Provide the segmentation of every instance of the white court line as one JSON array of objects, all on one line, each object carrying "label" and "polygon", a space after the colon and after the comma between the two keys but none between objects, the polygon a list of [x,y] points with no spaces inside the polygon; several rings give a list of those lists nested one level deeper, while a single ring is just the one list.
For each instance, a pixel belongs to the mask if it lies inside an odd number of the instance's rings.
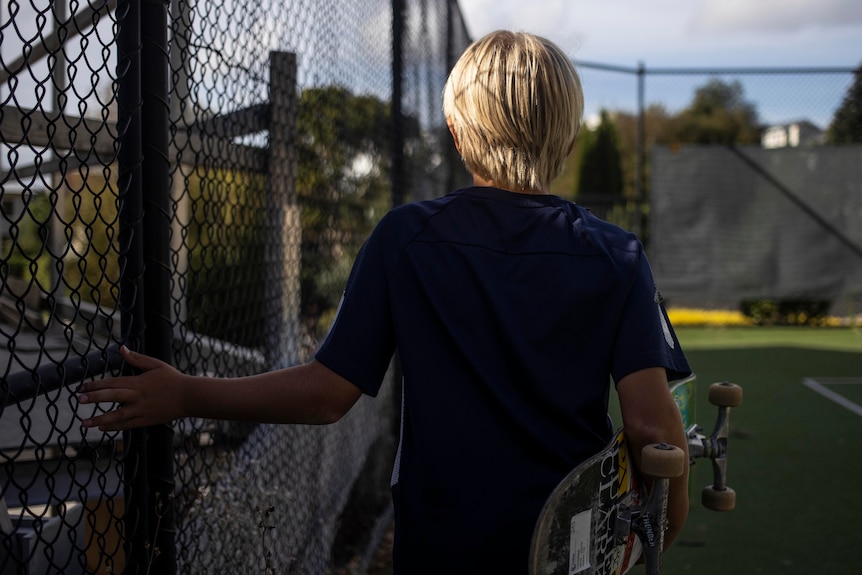
[{"label": "white court line", "polygon": [[[843,396],[829,389],[818,381],[812,378],[803,378],[802,383],[809,388],[848,410],[862,417],[862,407]],[[830,385],[841,384],[862,384],[862,379],[856,378],[821,378],[821,381],[828,381]]]}]

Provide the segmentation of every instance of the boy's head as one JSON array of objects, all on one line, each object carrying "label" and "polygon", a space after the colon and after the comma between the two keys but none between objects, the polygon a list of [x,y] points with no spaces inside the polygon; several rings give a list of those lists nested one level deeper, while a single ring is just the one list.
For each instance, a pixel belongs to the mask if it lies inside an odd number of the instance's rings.
[{"label": "boy's head", "polygon": [[546,39],[522,32],[496,31],[473,43],[460,58],[451,72],[445,87],[443,109],[457,146],[468,170],[482,179],[515,191],[543,191],[561,172],[579,129],[583,112],[583,95],[579,78],[571,62],[558,46]]}]

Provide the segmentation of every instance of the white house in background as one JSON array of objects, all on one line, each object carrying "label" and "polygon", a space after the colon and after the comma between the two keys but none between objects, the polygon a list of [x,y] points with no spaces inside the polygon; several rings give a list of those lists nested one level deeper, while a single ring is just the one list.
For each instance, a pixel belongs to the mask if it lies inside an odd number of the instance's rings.
[{"label": "white house in background", "polygon": [[824,144],[825,138],[825,132],[812,123],[806,120],[801,120],[779,125],[770,126],[766,128],[761,138],[761,144],[763,148],[774,148],[808,146]]}]

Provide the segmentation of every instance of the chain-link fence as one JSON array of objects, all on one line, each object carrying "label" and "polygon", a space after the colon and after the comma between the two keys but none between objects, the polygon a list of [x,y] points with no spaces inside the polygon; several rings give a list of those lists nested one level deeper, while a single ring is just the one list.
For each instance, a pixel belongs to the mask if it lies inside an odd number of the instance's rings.
[{"label": "chain-link fence", "polygon": [[[469,39],[455,1],[379,0],[250,3],[167,0],[31,1],[0,5],[0,339],[0,410],[0,573],[232,573],[236,572],[321,573],[347,565],[359,572],[389,520],[387,475],[394,448],[397,386],[385,385],[380,398],[362,400],[342,422],[325,428],[244,424],[193,420],[121,434],[84,431],[79,422],[97,408],[77,406],[73,391],[80,381],[122,371],[116,345],[124,342],[194,374],[243,375],[305,361],[332,318],[354,255],[372,226],[393,204],[442,194],[466,182],[440,114],[440,95],[446,72]],[[646,226],[645,200],[665,197],[650,148],[664,138],[697,86],[714,78],[741,82],[746,99],[756,103],[759,125],[773,125],[789,142],[807,132],[802,119],[823,129],[854,79],[851,70],[746,73],[727,71],[677,73],[581,64],[588,105],[615,110],[626,174],[623,195],[598,210],[651,237],[651,258],[683,253],[676,223]],[[842,249],[858,244],[858,204],[848,203],[839,226],[828,210],[813,212],[840,232]],[[859,162],[849,161],[846,190],[858,198]],[[625,81],[631,100],[601,95],[605,85]],[[693,206],[714,187],[679,186]],[[830,147],[821,147],[798,162],[831,163]],[[654,206],[653,218],[675,212],[676,201]],[[688,225],[699,225],[704,210],[687,214]],[[730,264],[712,257],[717,274]],[[699,261],[696,254],[676,256],[679,262]],[[671,242],[658,253],[658,233]],[[676,184],[690,181],[672,172]]]},{"label": "chain-link fence", "polygon": [[786,301],[850,316],[862,312],[862,203],[862,127],[857,110],[862,106],[862,68],[746,68],[716,69],[621,67],[579,61],[585,93],[588,124],[597,120],[600,110],[606,110],[616,132],[624,178],[622,189],[612,195],[563,180],[562,194],[577,190],[577,199],[600,214],[639,232],[645,241],[662,292],[671,305],[734,308],[751,301]]},{"label": "chain-link fence", "polygon": [[80,422],[97,408],[78,406],[73,391],[81,380],[122,371],[116,345],[124,342],[194,374],[243,375],[305,361],[331,320],[355,253],[373,225],[394,203],[441,194],[463,180],[462,166],[450,154],[439,102],[446,71],[469,40],[456,3],[419,0],[204,2],[193,0],[92,0],[85,2],[38,0],[2,4],[0,57],[0,200],[0,339],[0,397],[0,573],[321,573],[346,565],[360,569],[388,523],[388,460],[394,453],[396,406],[391,382],[374,401],[366,397],[338,424],[322,428],[188,420],[122,434],[82,430]]}]

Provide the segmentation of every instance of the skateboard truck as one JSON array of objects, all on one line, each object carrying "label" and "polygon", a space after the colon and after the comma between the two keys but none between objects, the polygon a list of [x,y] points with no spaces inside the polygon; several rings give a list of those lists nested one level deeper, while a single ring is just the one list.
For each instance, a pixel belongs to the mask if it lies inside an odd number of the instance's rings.
[{"label": "skateboard truck", "polygon": [[687,441],[690,459],[693,465],[695,458],[707,458],[711,461],[713,469],[713,483],[703,488],[701,500],[705,508],[717,511],[729,511],[735,508],[736,492],[727,485],[727,445],[729,433],[729,421],[730,409],[742,403],[742,387],[728,382],[720,382],[711,384],[709,391],[709,402],[718,407],[718,414],[713,432],[709,437],[702,435],[700,426],[694,425],[687,432]]},{"label": "skateboard truck", "polygon": [[[639,472],[652,479],[651,489],[647,489],[631,465],[633,459],[628,448],[624,429],[619,430],[605,448],[570,471],[549,496],[536,522],[530,552],[530,575],[545,575],[627,573],[639,559],[646,564],[646,575],[659,575],[662,567],[662,556],[668,524],[667,505],[671,478],[680,476],[698,458],[708,458],[713,465],[714,481],[702,491],[703,507],[719,510],[731,510],[735,504],[735,492],[726,485],[730,408],[742,404],[742,389],[730,383],[718,383],[710,386],[709,401],[718,407],[718,417],[711,436],[704,436],[700,427],[691,424],[694,375],[688,378],[670,383],[670,390],[684,420],[686,445],[690,457],[686,458],[683,449],[664,444],[647,445],[641,453]],[[668,458],[677,463],[667,465]]]},{"label": "skateboard truck", "polygon": [[[664,443],[646,445],[642,450],[641,465],[641,472],[654,478],[652,488],[644,505],[628,510],[631,514],[630,529],[641,539],[647,575],[655,575],[661,572],[661,561],[664,544],[664,535],[667,525],[667,507],[670,479],[684,474],[686,463],[684,453],[680,448]],[[621,525],[616,529],[622,529]]]},{"label": "skateboard truck", "polygon": [[618,508],[613,523],[613,534],[617,545],[624,545],[631,532],[635,533],[642,542],[647,575],[656,575],[661,572],[661,561],[665,530],[667,525],[667,506],[670,478],[681,476],[685,470],[686,462],[684,452],[678,447],[664,443],[646,445],[642,450],[641,471],[654,478],[652,487],[646,500],[642,505],[623,506]]},{"label": "skateboard truck", "polygon": [[[643,543],[643,555],[647,575],[657,575],[661,573],[665,531],[667,526],[667,503],[670,478],[682,475],[685,463],[682,450],[664,443],[648,445],[643,449],[641,471],[655,479],[645,504],[618,509],[613,524],[614,537],[618,544],[624,543],[628,533],[634,532]],[[687,432],[687,442],[689,453],[689,463],[693,464],[697,458],[709,458],[713,467],[713,483],[702,490],[702,503],[705,508],[718,511],[731,511],[735,506],[735,491],[726,485],[727,469],[727,449],[730,409],[742,403],[742,388],[732,383],[721,382],[710,385],[708,401],[719,408],[714,430],[709,437],[702,435],[700,426],[694,424]]]}]

